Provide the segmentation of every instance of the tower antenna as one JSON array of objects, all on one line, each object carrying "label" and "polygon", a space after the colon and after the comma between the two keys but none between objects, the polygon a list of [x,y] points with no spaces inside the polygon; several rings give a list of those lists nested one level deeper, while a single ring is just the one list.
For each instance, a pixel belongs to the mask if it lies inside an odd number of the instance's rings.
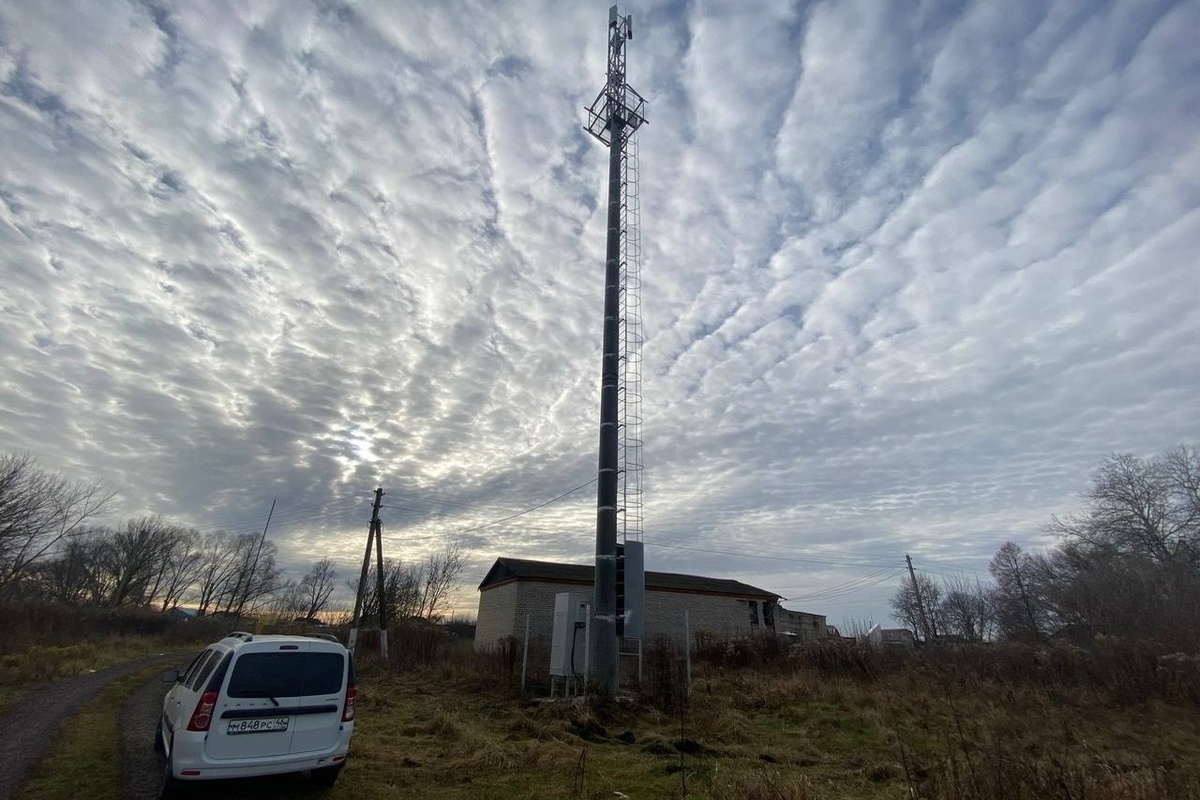
[{"label": "tower antenna", "polygon": [[609,148],[609,172],[603,341],[601,385],[594,598],[589,643],[593,682],[601,693],[612,698],[618,689],[617,593],[617,546],[620,475],[620,388],[622,372],[622,331],[629,332],[622,315],[623,274],[628,262],[627,197],[625,193],[628,141],[645,122],[645,100],[626,83],[626,42],[632,38],[631,16],[619,14],[615,4],[609,10],[607,83],[588,110],[588,132]]}]

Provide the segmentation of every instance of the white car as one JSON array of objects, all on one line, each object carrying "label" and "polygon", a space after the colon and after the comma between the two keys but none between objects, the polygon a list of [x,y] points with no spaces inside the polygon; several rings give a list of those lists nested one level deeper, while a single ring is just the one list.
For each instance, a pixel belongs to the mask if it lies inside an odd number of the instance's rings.
[{"label": "white car", "polygon": [[175,684],[166,694],[154,745],[165,754],[165,796],[180,781],[196,781],[300,772],[310,773],[315,782],[331,786],[345,763],[354,726],[356,688],[352,657],[334,638],[284,635],[255,635],[236,631],[204,649],[182,673],[174,669],[163,675],[163,681]]}]

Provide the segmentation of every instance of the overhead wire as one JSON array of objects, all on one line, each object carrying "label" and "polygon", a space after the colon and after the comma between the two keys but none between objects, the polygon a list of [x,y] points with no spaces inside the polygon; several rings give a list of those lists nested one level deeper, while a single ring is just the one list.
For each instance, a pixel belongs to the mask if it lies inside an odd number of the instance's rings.
[{"label": "overhead wire", "polygon": [[902,575],[904,570],[901,566],[895,569],[883,570],[873,575],[819,590],[787,597],[785,599],[792,602],[808,602],[838,598],[853,594],[858,595],[864,590],[868,589],[894,579]]},{"label": "overhead wire", "polygon": [[[498,525],[502,523],[534,512],[544,508],[596,482],[597,478],[593,478],[534,506],[507,515],[501,518],[467,528],[460,529],[442,534],[430,534],[426,536],[440,538],[466,534]],[[404,536],[393,536],[392,538],[417,538]]]},{"label": "overhead wire", "polygon": [[645,538],[643,544],[650,546],[721,555],[730,555],[739,557],[840,567],[855,567],[890,568],[897,567],[903,563],[899,560],[885,563],[827,559],[808,558],[784,555],[776,553],[753,553],[723,549],[701,547],[660,541],[650,538]]},{"label": "overhead wire", "polygon": [[[273,524],[311,516],[311,511],[315,509],[322,514],[332,506],[339,507],[361,499],[357,497],[343,497],[327,501],[310,503],[284,508],[277,511],[273,518]],[[266,513],[253,515],[247,514],[236,517],[229,517],[199,525],[191,526],[201,531],[208,531],[226,529],[233,529],[261,525],[266,516]]]}]

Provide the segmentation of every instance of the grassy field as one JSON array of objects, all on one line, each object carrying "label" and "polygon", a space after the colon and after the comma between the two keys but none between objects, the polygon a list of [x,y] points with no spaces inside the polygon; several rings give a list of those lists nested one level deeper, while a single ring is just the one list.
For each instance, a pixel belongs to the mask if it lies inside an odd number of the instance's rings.
[{"label": "grassy field", "polygon": [[178,644],[165,642],[161,638],[124,635],[65,645],[36,645],[21,653],[10,653],[0,656],[0,715],[30,687],[61,680],[92,671],[98,671],[139,658],[164,652],[167,647],[178,649]]},{"label": "grassy field", "polygon": [[[1090,651],[1061,647],[1000,647],[902,656],[829,648],[787,656],[743,650],[697,654],[691,698],[684,693],[675,661],[651,662],[639,697],[600,706],[519,694],[509,661],[472,653],[469,642],[456,642],[423,665],[385,664],[360,650],[358,719],[350,759],[336,787],[323,795],[301,783],[289,788],[289,796],[324,796],[333,800],[377,798],[562,798],[568,800],[683,798],[750,800],[925,798],[931,800],[1200,798],[1200,660],[1165,656],[1151,645],[1107,642]],[[90,782],[89,797],[119,797],[99,787],[120,787],[119,744],[108,729],[121,697],[152,676],[139,675],[119,682],[78,716],[28,788],[40,800],[76,797],[79,775]],[[276,781],[222,787],[225,799],[279,797]],[[126,648],[130,657],[162,646],[161,638]],[[11,653],[14,675],[23,675],[20,654]]]}]

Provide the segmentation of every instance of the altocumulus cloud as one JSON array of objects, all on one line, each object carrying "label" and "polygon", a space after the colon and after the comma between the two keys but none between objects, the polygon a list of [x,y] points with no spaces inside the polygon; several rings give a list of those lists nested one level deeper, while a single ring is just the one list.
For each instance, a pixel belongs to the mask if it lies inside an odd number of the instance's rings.
[{"label": "altocumulus cloud", "polygon": [[[594,477],[602,286],[605,153],[581,131],[582,109],[603,83],[606,3],[127,3],[111,1],[0,7],[0,449],[32,451],[45,466],[104,479],[121,492],[123,514],[159,512],[208,529],[254,530],[275,495],[281,500],[272,535],[292,570],[329,553],[351,572],[375,484],[388,489],[388,549],[412,557],[454,533],[541,503]],[[720,574],[764,585],[822,613],[881,619],[904,551],[932,569],[978,571],[1005,538],[1036,544],[1048,514],[1071,510],[1091,468],[1114,449],[1146,454],[1196,437],[1200,316],[1193,255],[1200,247],[1200,53],[1197,3],[761,2],[648,2],[636,6],[629,79],[650,101],[651,124],[640,133],[645,259],[646,526],[651,568]],[[590,485],[537,512],[465,534],[477,571],[499,554],[584,560],[591,554],[595,503]]]}]

